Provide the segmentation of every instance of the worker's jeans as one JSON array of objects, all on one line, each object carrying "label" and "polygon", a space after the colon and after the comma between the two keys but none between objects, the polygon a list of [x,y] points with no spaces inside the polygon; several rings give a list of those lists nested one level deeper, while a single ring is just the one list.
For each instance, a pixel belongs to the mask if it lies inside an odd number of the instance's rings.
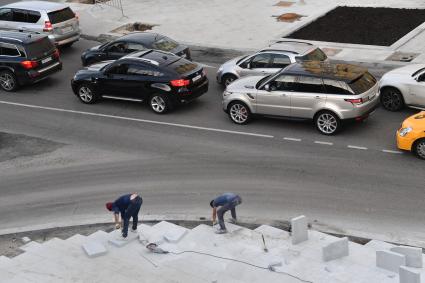
[{"label": "worker's jeans", "polygon": [[142,197],[138,196],[133,200],[132,199],[131,203],[125,212],[124,216],[122,216],[123,220],[123,224],[122,233],[123,237],[127,237],[130,218],[132,217],[133,221],[132,229],[135,230],[137,229],[138,219],[138,214],[140,210],[141,206],[143,202]]},{"label": "worker's jeans", "polygon": [[242,200],[238,195],[233,201],[226,204],[220,207],[217,211],[218,220],[220,228],[221,229],[223,230],[226,229],[224,222],[224,215],[229,209],[231,212],[232,218],[235,219],[236,219],[236,211],[235,207],[243,202],[242,201]]}]

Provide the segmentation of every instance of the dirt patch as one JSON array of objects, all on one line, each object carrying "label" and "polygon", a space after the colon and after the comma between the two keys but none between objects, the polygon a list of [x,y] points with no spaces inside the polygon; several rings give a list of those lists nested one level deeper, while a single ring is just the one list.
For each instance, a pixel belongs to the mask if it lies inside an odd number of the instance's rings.
[{"label": "dirt patch", "polygon": [[392,55],[385,59],[386,60],[393,61],[410,62],[414,59],[421,54],[415,53],[398,52],[394,52]]},{"label": "dirt patch", "polygon": [[74,3],[89,4],[95,4],[95,0],[67,0],[66,2],[70,3]]},{"label": "dirt patch", "polygon": [[277,3],[273,6],[285,7],[289,7],[293,5],[294,4],[296,3],[293,2],[281,1]]},{"label": "dirt patch", "polygon": [[282,22],[288,22],[292,23],[292,22],[300,20],[304,16],[294,13],[286,13],[279,16],[277,16],[277,21]]},{"label": "dirt patch", "polygon": [[111,31],[113,33],[127,34],[128,33],[138,31],[143,31],[152,30],[153,27],[157,25],[145,24],[147,23],[134,22],[136,23],[130,23],[119,27]]},{"label": "dirt patch", "polygon": [[289,38],[320,41],[346,43],[385,46],[389,46],[420,25],[425,21],[425,10],[421,9],[403,9],[387,8],[353,7],[338,7],[310,24],[287,36]]},{"label": "dirt patch", "polygon": [[54,142],[49,140],[17,134],[13,134],[0,132],[0,162],[2,162],[20,157],[24,157],[33,156],[55,151],[57,149],[65,145],[63,144]]}]

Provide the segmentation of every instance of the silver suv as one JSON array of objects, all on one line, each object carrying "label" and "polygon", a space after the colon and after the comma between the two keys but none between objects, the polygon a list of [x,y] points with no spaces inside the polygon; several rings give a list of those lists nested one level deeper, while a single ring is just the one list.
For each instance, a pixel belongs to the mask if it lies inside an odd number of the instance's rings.
[{"label": "silver suv", "polygon": [[43,1],[25,1],[23,2],[18,2],[0,7],[0,29],[11,29],[18,30],[39,32],[47,35],[55,44],[60,46],[64,45],[69,46],[80,39],[80,31],[78,18],[74,12],[66,5],[62,4]]},{"label": "silver suv", "polygon": [[364,120],[379,104],[379,89],[377,81],[367,70],[353,65],[311,61],[302,63],[295,63],[272,75],[264,76],[253,76],[240,79],[229,85],[223,93],[223,108],[233,122],[237,124],[245,124],[252,118],[253,114],[306,119],[313,120],[319,132],[325,135],[334,135],[341,127],[343,121],[353,120],[358,121]]},{"label": "silver suv", "polygon": [[226,86],[235,80],[244,76],[253,75],[259,75],[272,74],[292,63],[308,61],[326,61],[328,56],[319,48],[307,42],[289,41],[278,41],[273,44],[253,54],[235,58],[221,65],[217,73],[217,82],[225,86]]}]

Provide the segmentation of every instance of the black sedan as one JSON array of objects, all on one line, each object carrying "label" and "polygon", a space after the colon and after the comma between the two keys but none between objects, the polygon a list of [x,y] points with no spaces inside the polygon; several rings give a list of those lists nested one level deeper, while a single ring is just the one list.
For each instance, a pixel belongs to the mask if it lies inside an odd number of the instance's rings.
[{"label": "black sedan", "polygon": [[113,41],[89,49],[84,52],[81,57],[83,66],[86,66],[98,62],[108,60],[115,60],[130,53],[150,49],[160,50],[173,53],[181,57],[191,60],[190,52],[188,47],[180,44],[173,40],[163,35],[157,33],[141,32],[135,32],[123,36]]},{"label": "black sedan", "polygon": [[177,56],[171,53],[155,50],[148,50],[130,54],[115,61],[109,61],[91,65],[77,72],[71,82],[74,93],[83,103],[92,104],[102,98],[106,98],[140,102],[147,100],[151,109],[156,113],[161,114],[165,113],[181,103],[190,101],[200,96],[208,91],[208,80],[205,72],[200,65]]}]

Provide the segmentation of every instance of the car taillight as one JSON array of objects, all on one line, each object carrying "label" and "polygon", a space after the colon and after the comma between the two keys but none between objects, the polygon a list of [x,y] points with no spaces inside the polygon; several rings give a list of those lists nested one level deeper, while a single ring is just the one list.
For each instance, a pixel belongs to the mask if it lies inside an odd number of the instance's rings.
[{"label": "car taillight", "polygon": [[206,73],[205,69],[202,70],[202,75],[205,76],[207,76],[207,71]]},{"label": "car taillight", "polygon": [[74,15],[77,21],[79,21],[79,17],[78,13],[75,13],[74,11]]},{"label": "car taillight", "polygon": [[174,80],[170,81],[170,84],[174,87],[181,87],[188,86],[190,84],[190,80],[180,79],[176,80]]},{"label": "car taillight", "polygon": [[60,53],[58,49],[56,49],[53,55],[54,58],[59,59],[60,55]]},{"label": "car taillight", "polygon": [[50,21],[45,21],[45,23],[43,31],[46,32],[51,32],[53,29],[53,27]]},{"label": "car taillight", "polygon": [[21,64],[21,67],[22,65],[25,69],[29,70],[30,69],[36,68],[38,65],[39,64],[35,61],[23,61],[19,63]]},{"label": "car taillight", "polygon": [[353,104],[362,104],[364,102],[362,98],[358,98],[356,99],[344,99],[344,100]]}]

